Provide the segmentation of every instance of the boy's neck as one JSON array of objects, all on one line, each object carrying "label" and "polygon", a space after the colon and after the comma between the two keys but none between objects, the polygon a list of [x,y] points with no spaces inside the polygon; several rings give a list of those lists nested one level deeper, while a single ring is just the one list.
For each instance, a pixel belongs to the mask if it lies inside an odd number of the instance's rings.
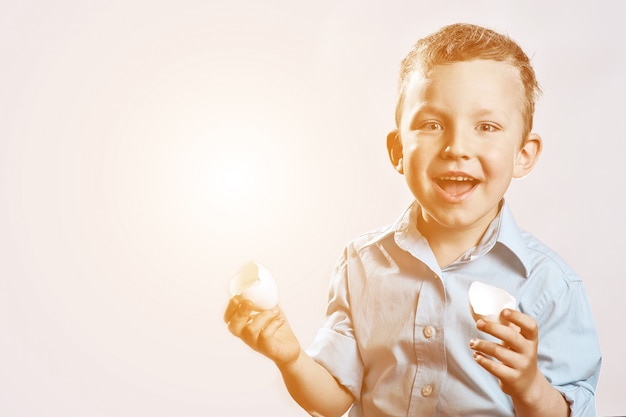
[{"label": "boy's neck", "polygon": [[426,220],[421,213],[418,216],[417,227],[419,231],[426,239],[440,267],[443,268],[453,262],[468,250],[474,247],[479,243],[492,220],[494,219],[498,212],[497,210],[493,216],[490,216],[484,221],[466,228],[450,228],[442,226],[432,219]]}]

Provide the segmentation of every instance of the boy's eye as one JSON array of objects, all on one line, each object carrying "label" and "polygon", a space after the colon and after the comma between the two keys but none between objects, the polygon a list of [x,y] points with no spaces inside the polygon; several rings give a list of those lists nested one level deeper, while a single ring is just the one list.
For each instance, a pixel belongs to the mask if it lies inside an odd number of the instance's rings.
[{"label": "boy's eye", "polygon": [[429,121],[421,124],[418,129],[420,130],[431,131],[442,130],[443,126],[439,123],[434,121]]},{"label": "boy's eye", "polygon": [[482,123],[477,126],[477,130],[481,131],[482,132],[494,132],[500,129],[495,125],[490,123]]}]

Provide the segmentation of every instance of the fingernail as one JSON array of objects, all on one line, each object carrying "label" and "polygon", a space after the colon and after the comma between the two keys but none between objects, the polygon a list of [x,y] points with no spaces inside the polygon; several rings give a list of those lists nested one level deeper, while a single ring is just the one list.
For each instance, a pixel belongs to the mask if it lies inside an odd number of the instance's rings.
[{"label": "fingernail", "polygon": [[477,339],[471,339],[469,344],[471,348],[474,348],[477,344],[478,343]]}]

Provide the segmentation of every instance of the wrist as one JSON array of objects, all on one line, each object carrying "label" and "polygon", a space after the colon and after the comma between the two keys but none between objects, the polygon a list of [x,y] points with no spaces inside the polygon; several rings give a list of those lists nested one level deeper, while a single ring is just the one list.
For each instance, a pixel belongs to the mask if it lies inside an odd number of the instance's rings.
[{"label": "wrist", "polygon": [[534,405],[541,404],[542,397],[553,388],[549,382],[545,378],[540,372],[535,381],[528,385],[528,389],[521,393],[517,397],[517,402],[527,407]]},{"label": "wrist", "polygon": [[299,346],[297,354],[292,357],[285,360],[276,360],[274,361],[281,373],[290,373],[297,369],[300,363],[303,361],[304,352]]},{"label": "wrist", "polygon": [[569,416],[569,405],[561,392],[551,385],[549,381],[540,372],[535,383],[530,384],[528,390],[512,398],[517,417],[523,417],[530,416],[534,417],[538,415],[547,416]]}]

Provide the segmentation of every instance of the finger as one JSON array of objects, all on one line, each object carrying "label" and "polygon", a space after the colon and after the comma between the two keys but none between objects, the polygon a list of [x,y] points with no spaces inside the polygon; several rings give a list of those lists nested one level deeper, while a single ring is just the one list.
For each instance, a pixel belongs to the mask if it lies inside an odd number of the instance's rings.
[{"label": "finger", "polygon": [[503,380],[507,380],[514,377],[515,371],[507,365],[492,359],[478,352],[474,352],[474,360],[482,367],[490,373],[502,381]]},{"label": "finger", "polygon": [[241,300],[239,296],[235,296],[230,298],[227,306],[225,310],[223,318],[226,323],[229,323],[233,314],[237,311],[240,306],[241,302]]},{"label": "finger", "polygon": [[476,324],[477,329],[481,331],[491,335],[498,339],[505,341],[509,341],[514,340],[516,336],[519,336],[519,331],[512,326],[503,324],[499,322],[483,320],[484,319],[479,319]]},{"label": "finger", "polygon": [[241,338],[249,344],[256,345],[260,334],[268,325],[270,322],[272,320],[279,316],[280,312],[277,310],[264,310],[256,315],[248,321],[241,331]]},{"label": "finger", "polygon": [[470,342],[470,348],[479,353],[493,358],[502,363],[508,366],[512,366],[519,357],[518,353],[501,344],[479,339],[472,339]]},{"label": "finger", "polygon": [[238,337],[241,337],[242,332],[250,320],[251,318],[250,316],[252,312],[252,305],[248,300],[244,300],[230,317],[228,324],[228,328],[231,333]]},{"label": "finger", "polygon": [[274,337],[276,333],[285,323],[284,318],[278,315],[271,319],[261,331],[259,335],[259,339],[266,339]]},{"label": "finger", "polygon": [[520,328],[520,332],[526,339],[531,340],[536,340],[538,337],[538,327],[536,321],[530,316],[519,311],[508,309],[504,309],[501,314],[501,317],[505,320],[519,327]]}]

